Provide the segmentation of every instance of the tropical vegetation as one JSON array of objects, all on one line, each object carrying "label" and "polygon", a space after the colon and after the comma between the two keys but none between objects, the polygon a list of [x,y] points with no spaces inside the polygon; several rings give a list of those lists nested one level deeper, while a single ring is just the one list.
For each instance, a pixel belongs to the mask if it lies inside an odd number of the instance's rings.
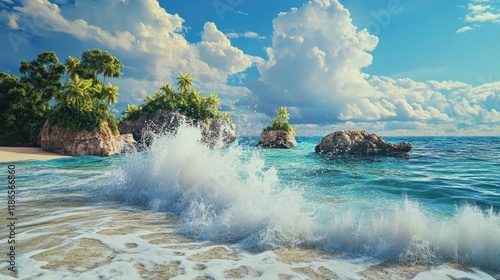
[{"label": "tropical vegetation", "polygon": [[50,113],[51,107],[49,103],[54,97],[63,87],[61,80],[65,72],[65,68],[63,64],[59,63],[59,60],[54,52],[45,52],[38,55],[36,59],[30,62],[23,61],[19,69],[21,77],[4,72],[0,73],[0,145],[29,145],[31,141],[37,137],[40,129]]},{"label": "tropical vegetation", "polygon": [[277,109],[276,114],[276,118],[271,119],[271,126],[266,127],[264,130],[268,131],[271,130],[284,130],[292,133],[295,134],[295,130],[293,126],[289,124],[288,120],[289,122],[290,115],[285,107],[282,106]]},{"label": "tropical vegetation", "polygon": [[195,120],[202,120],[208,118],[223,119],[231,124],[232,122],[229,114],[219,112],[220,101],[217,94],[212,93],[207,96],[202,96],[200,91],[192,88],[193,80],[190,74],[185,74],[181,73],[177,80],[177,93],[172,87],[170,83],[164,85],[152,95],[146,96],[144,103],[138,107],[134,104],[128,105],[126,110],[122,112],[123,117],[122,120],[135,120],[144,115],[153,115],[160,110],[177,110],[182,114]]},{"label": "tropical vegetation", "polygon": [[[30,62],[22,61],[19,70],[21,77],[4,72],[0,73],[0,145],[33,145],[44,123],[48,119],[52,125],[56,124],[70,127],[75,130],[86,130],[91,131],[100,127],[105,120],[114,131],[118,131],[117,120],[110,112],[110,106],[117,102],[118,92],[118,86],[105,83],[106,79],[112,77],[116,78],[121,76],[122,63],[106,51],[95,49],[83,52],[81,60],[71,55],[63,65],[54,52],[48,51],[39,54],[36,59]],[[98,79],[100,74],[104,80]],[[63,84],[63,79],[66,74],[66,78]]]}]

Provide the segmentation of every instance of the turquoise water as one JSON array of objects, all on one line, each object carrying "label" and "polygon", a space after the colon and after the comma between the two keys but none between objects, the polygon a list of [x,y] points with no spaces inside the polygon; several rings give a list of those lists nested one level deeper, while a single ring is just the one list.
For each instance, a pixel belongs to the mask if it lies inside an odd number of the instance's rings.
[{"label": "turquoise water", "polygon": [[[280,180],[284,185],[303,186],[305,194],[311,198],[324,199],[325,196],[348,199],[367,200],[369,205],[373,199],[401,200],[402,195],[412,200],[416,200],[427,209],[445,214],[453,213],[456,207],[466,204],[475,205],[483,209],[492,208],[496,211],[500,210],[500,137],[384,137],[388,141],[394,143],[406,141],[411,142],[414,148],[406,158],[378,157],[346,157],[318,155],[314,153],[314,148],[322,137],[297,137],[298,148],[291,150],[260,149],[259,152],[270,166],[277,168]],[[258,137],[242,137],[240,142],[251,150],[258,141]]]},{"label": "turquoise water", "polygon": [[374,157],[336,157],[314,154],[314,148],[321,137],[297,137],[298,148],[290,150],[264,149],[254,148],[259,137],[242,137],[228,149],[222,151],[212,150],[197,143],[200,133],[193,129],[183,129],[175,136],[157,137],[149,151],[110,158],[86,157],[39,162],[35,161],[18,164],[20,196],[24,204],[31,199],[50,198],[56,192],[77,203],[134,207],[140,211],[159,211],[172,213],[180,218],[176,231],[194,239],[238,244],[266,249],[295,246],[320,249],[352,255],[396,260],[406,263],[430,263],[451,261],[499,271],[500,262],[500,137],[384,137],[391,142],[409,141],[414,148],[406,158]]}]

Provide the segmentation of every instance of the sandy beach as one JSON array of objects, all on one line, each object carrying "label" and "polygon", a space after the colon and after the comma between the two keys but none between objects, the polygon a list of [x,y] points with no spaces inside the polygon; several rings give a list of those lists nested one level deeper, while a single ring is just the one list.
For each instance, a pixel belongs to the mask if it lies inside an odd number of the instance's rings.
[{"label": "sandy beach", "polygon": [[60,155],[52,153],[46,152],[39,148],[29,147],[0,147],[0,162],[10,162],[26,160],[47,160],[70,157],[68,156]]},{"label": "sandy beach", "polygon": [[[26,211],[18,217],[22,222],[19,228],[17,255],[18,262],[17,273],[12,273],[6,269],[7,262],[0,264],[0,279],[34,279],[74,278],[95,279],[103,278],[152,279],[189,279],[200,280],[229,279],[319,279],[374,279],[378,280],[393,279],[494,279],[492,276],[477,270],[448,263],[439,264],[435,266],[423,265],[408,265],[349,257],[313,249],[291,248],[263,251],[243,247],[233,244],[220,244],[189,239],[175,233],[177,218],[164,213],[142,212],[130,209],[114,209],[100,206],[94,207],[85,206],[77,199],[67,198],[62,205],[50,206],[49,200],[32,200],[25,203]],[[7,239],[0,239],[4,244]]]}]

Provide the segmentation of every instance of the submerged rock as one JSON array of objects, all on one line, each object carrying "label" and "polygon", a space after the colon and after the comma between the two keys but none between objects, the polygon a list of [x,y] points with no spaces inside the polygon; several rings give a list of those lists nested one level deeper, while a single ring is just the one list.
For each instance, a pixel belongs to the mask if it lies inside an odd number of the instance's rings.
[{"label": "submerged rock", "polygon": [[131,134],[120,134],[111,130],[106,121],[101,125],[100,129],[96,129],[92,132],[84,131],[74,131],[69,127],[62,127],[58,125],[51,126],[47,120],[40,133],[40,140],[42,150],[64,155],[77,156],[84,156],[88,155],[99,156],[110,156],[114,154],[123,152],[133,147],[136,142]]},{"label": "submerged rock", "polygon": [[412,148],[411,144],[407,142],[396,144],[389,143],[385,141],[380,137],[374,134],[371,134],[363,130],[357,130],[353,131],[340,131],[334,132],[322,138],[315,148],[315,153],[324,153],[340,155],[364,155],[371,156],[375,155],[388,156],[401,156],[409,152]]},{"label": "submerged rock", "polygon": [[196,121],[187,117],[176,110],[160,110],[153,115],[144,115],[136,120],[127,120],[120,123],[120,132],[126,134],[131,133],[136,141],[146,146],[150,144],[152,134],[167,132],[175,133],[181,125],[191,125],[200,128],[202,133],[202,141],[212,147],[226,147],[236,140],[237,136],[234,124],[229,124],[223,119],[219,119],[207,118],[201,121]]},{"label": "submerged rock", "polygon": [[293,133],[285,130],[264,130],[261,134],[260,139],[256,147],[273,148],[296,148],[297,144]]}]

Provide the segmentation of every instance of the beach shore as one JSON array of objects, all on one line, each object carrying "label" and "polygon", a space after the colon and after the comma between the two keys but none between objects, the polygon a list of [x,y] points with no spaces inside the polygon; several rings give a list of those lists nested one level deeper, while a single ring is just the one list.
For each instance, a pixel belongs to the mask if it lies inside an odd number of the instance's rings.
[{"label": "beach shore", "polygon": [[29,147],[0,147],[0,162],[11,162],[27,160],[47,160],[70,157],[68,156],[60,155],[53,153],[46,152],[39,148]]}]

